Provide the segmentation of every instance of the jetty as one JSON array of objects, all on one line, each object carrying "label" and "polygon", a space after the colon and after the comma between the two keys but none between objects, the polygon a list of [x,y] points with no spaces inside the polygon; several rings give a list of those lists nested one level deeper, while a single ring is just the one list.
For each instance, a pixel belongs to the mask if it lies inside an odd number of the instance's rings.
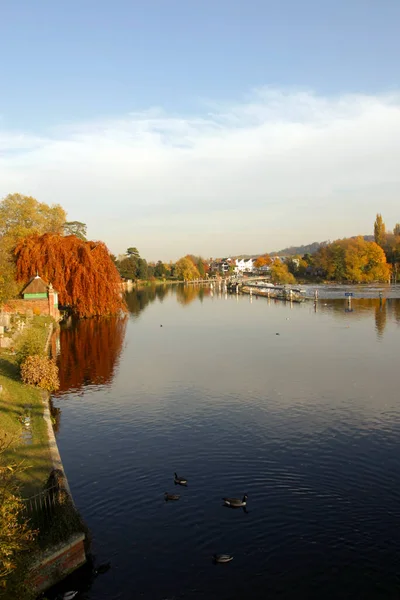
[{"label": "jetty", "polygon": [[302,289],[296,286],[275,285],[265,282],[260,281],[256,283],[249,282],[230,281],[227,286],[227,290],[231,293],[242,294],[247,294],[251,296],[259,296],[284,301],[300,303],[304,302],[306,298]]}]

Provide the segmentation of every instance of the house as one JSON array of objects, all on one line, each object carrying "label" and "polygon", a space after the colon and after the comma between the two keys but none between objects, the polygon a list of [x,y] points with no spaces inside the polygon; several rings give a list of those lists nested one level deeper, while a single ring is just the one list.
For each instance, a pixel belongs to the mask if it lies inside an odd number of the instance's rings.
[{"label": "house", "polygon": [[31,278],[27,284],[22,291],[22,295],[25,300],[29,300],[47,298],[48,294],[48,287],[47,285],[38,274],[35,277]]},{"label": "house", "polygon": [[227,274],[232,263],[232,259],[230,258],[225,258],[223,259],[215,259],[217,260],[211,262],[210,265],[210,270],[212,273],[219,272],[223,274]]},{"label": "house", "polygon": [[48,315],[59,321],[61,317],[58,307],[58,294],[51,284],[47,284],[38,274],[31,278],[21,292],[22,299],[10,300],[4,308],[6,312],[17,312],[25,314],[29,312],[41,315]]},{"label": "house", "polygon": [[245,273],[253,273],[255,270],[254,264],[255,260],[251,258],[247,259],[242,258],[244,259],[236,259],[235,262],[234,271],[236,274]]}]

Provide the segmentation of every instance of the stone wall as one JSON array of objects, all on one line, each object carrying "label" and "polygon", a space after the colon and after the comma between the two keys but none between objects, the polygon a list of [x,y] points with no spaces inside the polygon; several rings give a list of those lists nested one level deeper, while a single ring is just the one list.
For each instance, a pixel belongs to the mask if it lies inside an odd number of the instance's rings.
[{"label": "stone wall", "polygon": [[[86,562],[85,545],[85,533],[78,533],[73,535],[61,544],[51,547],[38,558],[30,570],[29,580],[38,594],[48,589],[62,580]],[[43,416],[47,425],[49,449],[53,466],[53,473],[57,478],[58,483],[68,494],[73,504],[73,500],[69,486],[68,481],[65,475],[61,459],[55,437],[50,414],[48,399],[48,394],[43,392],[44,413]]]},{"label": "stone wall", "polygon": [[38,594],[48,589],[57,583],[62,579],[84,564],[86,560],[84,545],[85,534],[76,534],[59,546],[51,548],[48,552],[43,553],[33,567],[30,572],[29,580]]}]

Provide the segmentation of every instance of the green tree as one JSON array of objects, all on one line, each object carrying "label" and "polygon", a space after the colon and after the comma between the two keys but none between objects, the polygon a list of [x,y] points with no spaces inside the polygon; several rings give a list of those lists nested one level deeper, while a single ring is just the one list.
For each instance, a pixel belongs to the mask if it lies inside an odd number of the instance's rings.
[{"label": "green tree", "polygon": [[69,222],[65,222],[63,226],[63,231],[65,236],[68,235],[74,235],[84,241],[88,240],[87,239],[87,228],[86,224],[78,221],[71,221]]},{"label": "green tree", "polygon": [[130,256],[131,257],[126,257],[121,260],[117,260],[116,266],[121,276],[126,279],[130,279],[135,280],[137,276],[137,260]]},{"label": "green tree", "polygon": [[396,236],[400,236],[400,223],[397,223],[394,228],[393,233]]},{"label": "green tree", "polygon": [[162,261],[160,259],[156,264],[154,269],[154,273],[155,277],[162,278],[166,276],[167,272],[167,271]]},{"label": "green tree", "polygon": [[378,213],[374,224],[374,235],[375,243],[376,243],[383,248],[385,244],[386,232],[385,224],[384,223],[382,217],[382,215]]},{"label": "green tree", "polygon": [[146,259],[138,258],[137,263],[136,273],[136,277],[137,279],[146,280],[148,279],[148,267]]},{"label": "green tree", "polygon": [[136,247],[131,247],[127,249],[126,254],[130,257],[136,258],[136,259],[140,258],[140,256],[139,252]]}]

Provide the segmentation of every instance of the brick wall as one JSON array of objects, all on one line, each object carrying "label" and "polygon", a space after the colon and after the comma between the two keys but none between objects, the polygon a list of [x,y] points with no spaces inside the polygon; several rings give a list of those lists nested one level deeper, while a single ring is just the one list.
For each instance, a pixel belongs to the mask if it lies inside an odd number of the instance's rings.
[{"label": "brick wall", "polygon": [[29,580],[38,594],[50,588],[86,562],[84,546],[84,534],[80,534],[74,536],[61,545],[46,552],[31,570]]},{"label": "brick wall", "polygon": [[53,317],[56,321],[60,321],[60,313],[57,307],[50,302],[51,298],[45,298],[41,299],[21,299],[11,300],[4,304],[2,310],[5,312],[25,314],[29,310],[33,310],[34,314],[38,314],[47,316],[49,315]]}]

